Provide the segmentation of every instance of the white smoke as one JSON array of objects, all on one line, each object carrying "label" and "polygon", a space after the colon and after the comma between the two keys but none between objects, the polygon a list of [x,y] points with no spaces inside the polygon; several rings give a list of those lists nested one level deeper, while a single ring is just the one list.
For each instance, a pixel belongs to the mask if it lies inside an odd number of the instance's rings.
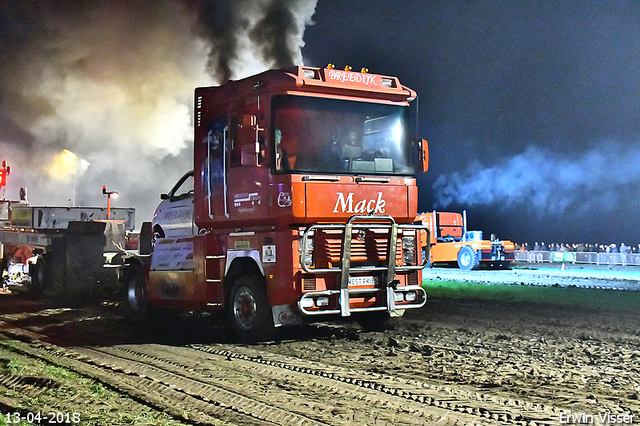
[{"label": "white smoke", "polygon": [[640,147],[613,143],[607,143],[579,155],[569,156],[556,153],[547,148],[531,147],[520,154],[492,166],[487,167],[477,163],[471,165],[464,171],[440,176],[433,185],[435,197],[435,208],[446,208],[452,204],[467,206],[493,205],[510,209],[517,206],[524,214],[557,215],[568,213],[584,216],[593,208],[611,210],[629,203],[629,198],[623,195],[636,192],[640,187]]},{"label": "white smoke", "polygon": [[[0,157],[12,167],[5,198],[17,199],[19,187],[28,186],[30,203],[37,205],[106,205],[101,189],[104,184],[121,195],[111,203],[115,207],[136,207],[137,227],[145,220],[149,220],[161,192],[166,192],[179,176],[193,167],[192,136],[193,91],[195,87],[222,83],[231,78],[238,78],[276,66],[300,64],[303,32],[315,9],[315,0],[279,0],[245,1],[185,0],[84,2],[73,0],[7,0],[0,4]],[[269,25],[276,28],[283,19],[285,32],[276,34],[284,39],[284,54],[270,47],[283,46],[282,39],[270,39]],[[210,13],[204,21],[202,11],[227,10],[235,19],[230,27],[222,14]],[[63,155],[64,149],[76,154],[73,161]],[[213,58],[221,65],[219,69],[209,66]],[[219,50],[232,44],[233,50]]]}]

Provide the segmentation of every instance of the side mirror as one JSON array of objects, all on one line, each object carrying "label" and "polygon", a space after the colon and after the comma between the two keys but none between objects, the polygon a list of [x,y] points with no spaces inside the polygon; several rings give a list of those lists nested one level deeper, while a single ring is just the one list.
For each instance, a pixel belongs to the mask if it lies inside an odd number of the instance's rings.
[{"label": "side mirror", "polygon": [[428,171],[429,163],[429,155],[428,142],[424,139],[423,138],[420,142],[421,150],[421,172],[425,172]]},{"label": "side mirror", "polygon": [[413,144],[412,155],[415,160],[416,174],[421,173],[428,171],[429,161],[429,157],[428,142],[424,139],[419,140],[413,140]]},{"label": "side mirror", "polygon": [[166,193],[164,193],[160,195],[161,200],[165,200],[169,199],[169,195]]}]

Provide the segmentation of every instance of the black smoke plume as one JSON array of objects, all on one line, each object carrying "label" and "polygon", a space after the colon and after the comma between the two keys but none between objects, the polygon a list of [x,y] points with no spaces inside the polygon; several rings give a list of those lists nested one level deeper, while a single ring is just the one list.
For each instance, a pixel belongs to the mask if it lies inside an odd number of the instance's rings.
[{"label": "black smoke plume", "polygon": [[236,77],[237,65],[246,60],[246,53],[251,50],[257,51],[259,60],[269,68],[280,68],[300,64],[301,58],[300,50],[303,45],[302,37],[305,26],[310,23],[310,18],[315,8],[315,1],[303,0],[281,0],[259,1],[241,0],[233,1],[189,0],[182,0],[188,9],[196,14],[195,28],[198,35],[210,45],[207,63],[207,69],[220,83]]}]

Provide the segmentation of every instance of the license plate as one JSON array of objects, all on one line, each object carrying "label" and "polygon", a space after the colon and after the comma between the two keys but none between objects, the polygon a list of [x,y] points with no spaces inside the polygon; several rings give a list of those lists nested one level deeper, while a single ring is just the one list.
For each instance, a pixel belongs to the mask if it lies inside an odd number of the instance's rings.
[{"label": "license plate", "polygon": [[375,277],[369,276],[358,276],[356,277],[349,277],[349,286],[373,286],[375,283]]}]

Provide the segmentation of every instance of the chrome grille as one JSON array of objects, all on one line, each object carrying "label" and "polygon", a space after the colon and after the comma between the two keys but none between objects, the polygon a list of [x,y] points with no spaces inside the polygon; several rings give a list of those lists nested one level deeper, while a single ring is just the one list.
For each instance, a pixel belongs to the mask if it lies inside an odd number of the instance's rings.
[{"label": "chrome grille", "polygon": [[[364,238],[358,238],[358,234],[354,231],[351,243],[351,254],[350,259],[352,263],[359,263],[384,264],[387,260],[387,249],[389,242],[389,232],[375,232],[371,230],[366,230]],[[315,263],[316,267],[328,267],[338,265],[342,259],[343,239],[343,232],[328,232],[316,232],[315,238]],[[396,250],[396,258],[401,259],[402,253],[402,241],[398,238]]]}]

